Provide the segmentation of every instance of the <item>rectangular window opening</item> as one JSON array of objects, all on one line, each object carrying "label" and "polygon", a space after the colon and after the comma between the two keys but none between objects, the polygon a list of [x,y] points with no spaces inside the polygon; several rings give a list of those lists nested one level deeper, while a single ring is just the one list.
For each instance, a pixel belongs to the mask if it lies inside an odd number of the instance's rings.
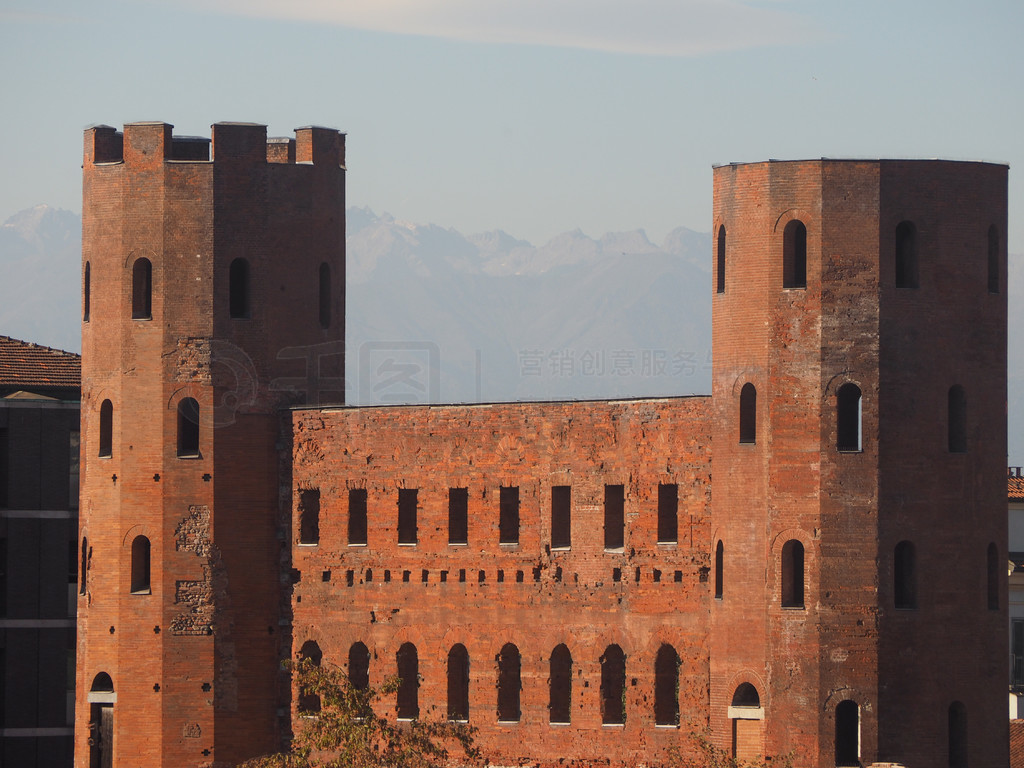
[{"label": "rectangular window opening", "polygon": [[658,488],[658,543],[677,543],[678,539],[678,484],[660,484]]},{"label": "rectangular window opening", "polygon": [[609,550],[621,550],[624,546],[624,485],[605,485],[604,492],[604,549]]},{"label": "rectangular window opening", "polygon": [[300,544],[307,545],[315,545],[319,544],[320,489],[302,489],[300,493],[299,504],[300,526]]},{"label": "rectangular window opening", "polygon": [[398,544],[417,544],[417,489],[399,489],[398,496]]},{"label": "rectangular window opening", "polygon": [[520,523],[519,517],[520,505],[519,488],[515,486],[501,486],[499,494],[499,544],[518,544]]},{"label": "rectangular window opening", "polygon": [[571,547],[571,486],[553,486],[551,493],[551,547],[557,549],[566,549]]},{"label": "rectangular window opening", "polygon": [[348,513],[348,545],[367,545],[367,490],[363,488],[351,488],[349,492]]},{"label": "rectangular window opening", "polygon": [[468,488],[449,488],[448,524],[449,544],[463,545],[468,543]]}]

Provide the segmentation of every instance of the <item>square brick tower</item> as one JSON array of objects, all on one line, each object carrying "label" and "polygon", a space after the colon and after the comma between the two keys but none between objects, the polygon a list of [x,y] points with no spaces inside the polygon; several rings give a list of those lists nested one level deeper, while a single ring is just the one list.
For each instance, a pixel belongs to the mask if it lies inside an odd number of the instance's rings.
[{"label": "square brick tower", "polygon": [[343,134],[324,128],[300,128],[294,139],[267,141],[265,125],[226,123],[214,124],[211,139],[172,136],[172,126],[159,122],[126,124],[123,134],[103,125],[85,131],[83,225],[83,343],[81,563],[75,766],[225,766],[280,747],[287,688],[279,676],[279,657],[289,649],[287,602],[280,580],[288,549],[279,539],[279,494],[288,494],[288,435],[280,430],[282,405],[343,401],[345,185]]}]

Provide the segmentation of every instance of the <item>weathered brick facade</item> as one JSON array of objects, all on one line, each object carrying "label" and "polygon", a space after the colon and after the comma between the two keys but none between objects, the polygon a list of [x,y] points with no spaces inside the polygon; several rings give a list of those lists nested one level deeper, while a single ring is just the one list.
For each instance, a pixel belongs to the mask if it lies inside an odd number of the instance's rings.
[{"label": "weathered brick facade", "polygon": [[[86,727],[109,717],[116,765],[222,765],[275,747],[288,730],[289,692],[277,659],[302,654],[340,665],[370,685],[402,671],[406,683],[386,707],[397,716],[449,715],[478,726],[480,747],[497,763],[652,764],[708,728],[716,744],[741,755],[792,752],[801,767],[883,762],[931,765],[1005,765],[1005,521],[1006,167],[979,163],[826,160],[725,166],[715,169],[714,374],[711,396],[595,402],[357,408],[323,406],[339,386],[344,303],[343,143],[335,132],[300,129],[296,142],[267,144],[261,126],[215,125],[212,162],[202,141],[174,139],[163,123],[87,131],[83,253],[90,316],[83,324],[83,538],[88,537],[88,595],[81,600],[77,766],[92,765]],[[150,318],[132,319],[134,262],[152,260]],[[152,544],[151,584],[139,590],[132,543],[143,535]],[[188,396],[198,401],[198,436],[178,412]],[[317,276],[321,263],[338,279],[324,297]],[[232,262],[248,259],[244,296]]]}]

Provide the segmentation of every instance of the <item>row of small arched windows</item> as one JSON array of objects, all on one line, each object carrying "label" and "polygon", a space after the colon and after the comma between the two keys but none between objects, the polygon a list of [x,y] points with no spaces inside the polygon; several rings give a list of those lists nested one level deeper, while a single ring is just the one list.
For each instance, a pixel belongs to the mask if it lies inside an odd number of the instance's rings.
[{"label": "row of small arched windows", "polygon": [[[676,727],[679,723],[679,675],[680,659],[673,645],[661,644],[654,660],[654,717],[657,725]],[[601,675],[600,687],[602,724],[621,725],[626,721],[626,656],[619,645],[611,644],[600,657]],[[518,722],[521,718],[520,700],[522,656],[514,643],[505,643],[495,658],[495,693],[496,717],[499,722]],[[551,653],[548,662],[549,723],[559,725],[570,724],[572,715],[573,661],[571,653],[565,644],[558,644]],[[450,721],[466,721],[470,720],[470,657],[464,644],[454,644],[447,655],[447,714]],[[397,649],[395,660],[399,684],[396,697],[396,714],[399,719],[416,719],[420,711],[418,691],[420,683],[418,652],[414,643],[406,642]],[[369,683],[370,652],[364,643],[356,642],[350,648],[348,658],[348,677],[354,688],[365,689]],[[317,665],[321,663],[322,653],[316,641],[306,641],[299,655]],[[299,711],[316,712],[321,708],[318,697],[300,691]]]},{"label": "row of small arched windows", "polygon": [[[791,220],[784,229],[782,254],[783,272],[783,287],[789,289],[801,289],[807,287],[807,232],[805,224],[798,220]],[[916,225],[910,221],[903,221],[897,225],[894,235],[894,285],[899,288],[917,288],[919,283],[918,274],[918,238]],[[989,227],[987,235],[987,285],[989,293],[1000,293],[1000,238],[998,228],[994,224]],[[722,224],[717,231],[716,293],[725,293],[727,256],[726,245],[726,228]]]},{"label": "row of small arched windows", "polygon": [[[183,458],[199,458],[200,412],[198,401],[190,396],[180,399],[177,408],[177,441],[176,456]],[[99,458],[111,458],[113,454],[113,406],[111,400],[105,399],[100,405],[98,454]]]},{"label": "row of small arched windows", "polygon": [[[133,262],[132,268],[131,319],[152,320],[153,271],[151,260],[141,256]],[[229,317],[239,319],[251,317],[252,305],[250,286],[250,268],[247,258],[235,258],[229,266]],[[322,262],[318,270],[318,318],[321,328],[328,329],[331,324],[331,269],[328,263]],[[87,261],[84,268],[83,287],[83,321],[87,323],[90,319],[91,289],[91,265]]]}]

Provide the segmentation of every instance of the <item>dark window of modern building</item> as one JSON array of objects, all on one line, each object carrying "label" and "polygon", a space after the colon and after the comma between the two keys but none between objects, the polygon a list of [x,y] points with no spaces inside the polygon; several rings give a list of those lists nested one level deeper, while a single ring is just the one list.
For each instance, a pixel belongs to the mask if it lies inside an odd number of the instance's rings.
[{"label": "dark window of modern building", "polygon": [[499,542],[503,544],[518,544],[520,532],[520,495],[518,486],[501,486],[499,490]]},{"label": "dark window of modern building", "polygon": [[368,531],[367,514],[367,490],[363,488],[350,488],[348,494],[348,545],[366,545],[368,540],[367,535]]},{"label": "dark window of modern building", "polygon": [[572,656],[566,645],[560,643],[551,653],[549,664],[549,722],[555,724],[567,724],[571,722],[572,674]]},{"label": "dark window of modern building", "polygon": [[997,545],[993,542],[988,545],[987,552],[987,606],[989,610],[999,610],[999,599],[1001,576],[1002,569],[1000,565],[1000,560]]},{"label": "dark window of modern building", "polygon": [[571,544],[571,486],[553,486],[551,492],[551,548],[569,548]]},{"label": "dark window of modern building", "polygon": [[961,702],[955,701],[949,705],[948,714],[948,768],[968,768],[968,727],[966,706]]},{"label": "dark window of modern building", "polygon": [[953,385],[948,391],[948,450],[952,453],[967,453],[967,410],[966,397],[963,387],[959,385]]},{"label": "dark window of modern building", "polygon": [[897,609],[912,609],[917,607],[915,548],[912,542],[904,540],[897,544],[894,551],[894,604]]},{"label": "dark window of modern building", "polygon": [[844,700],[837,705],[835,713],[835,763],[836,767],[860,766],[860,736],[859,707],[855,701],[849,700]]},{"label": "dark window of modern building", "polygon": [[151,548],[149,538],[140,535],[133,539],[131,550],[131,593],[136,594],[151,594]]},{"label": "dark window of modern building", "polygon": [[199,444],[200,438],[200,418],[199,405],[196,399],[187,396],[179,402],[177,408],[177,457],[191,458],[200,456]]},{"label": "dark window of modern building", "polygon": [[716,546],[715,557],[714,580],[714,597],[721,600],[723,596],[724,578],[724,544],[720,539]]},{"label": "dark window of modern building", "polygon": [[673,646],[666,644],[662,644],[657,654],[655,662],[655,719],[656,725],[667,726],[679,726],[678,678],[680,662],[679,657]]},{"label": "dark window of modern building", "polygon": [[804,607],[804,546],[799,540],[789,540],[783,545],[781,561],[781,603],[783,607]]},{"label": "dark window of modern building", "polygon": [[412,643],[406,642],[399,649],[396,655],[397,673],[399,680],[396,709],[398,719],[407,720],[415,719],[419,716],[418,696],[419,678],[417,649]]},{"label": "dark window of modern building", "polygon": [[468,544],[468,488],[449,488],[448,495],[448,544]]},{"label": "dark window of modern building", "polygon": [[[301,713],[317,713],[321,711],[321,697],[316,693],[302,688],[299,692],[297,707]],[[300,659],[318,667],[321,665],[323,654],[318,644],[312,640],[307,640],[302,646],[299,653]]]},{"label": "dark window of modern building", "polygon": [[716,289],[717,293],[725,293],[726,265],[726,230],[723,224],[718,230],[717,245],[717,282]]},{"label": "dark window of modern building", "polygon": [[320,533],[319,529],[321,496],[320,489],[302,489],[299,494],[300,544],[307,545],[315,545],[319,544]]},{"label": "dark window of modern building", "polygon": [[132,276],[132,319],[152,319],[152,264],[147,258],[137,258],[133,265]]},{"label": "dark window of modern building", "polygon": [[231,263],[229,269],[229,314],[231,318],[249,318],[251,313],[250,298],[250,281],[248,261],[244,258],[236,258]]},{"label": "dark window of modern building", "polygon": [[[77,428],[68,431],[68,495],[69,509],[74,510],[79,510],[80,482],[80,432]],[[4,480],[0,479],[0,507],[4,504],[6,497],[2,492]],[[3,461],[3,450],[4,438],[0,433],[0,465]],[[0,472],[4,471],[0,466]]]},{"label": "dark window of modern building", "polygon": [[895,285],[899,288],[918,288],[918,256],[917,233],[915,225],[908,221],[903,221],[897,226],[895,236]]},{"label": "dark window of modern building", "polygon": [[795,289],[802,289],[807,287],[807,233],[805,225],[800,220],[792,220],[785,226],[783,240],[783,280],[784,288]]},{"label": "dark window of modern building", "polygon": [[103,401],[100,408],[99,425],[99,448],[98,453],[99,457],[112,457],[112,416],[113,410],[111,401],[108,399]]},{"label": "dark window of modern building", "polygon": [[91,266],[89,262],[86,262],[84,270],[83,287],[83,322],[88,322],[90,318],[91,283]]},{"label": "dark window of modern building", "polygon": [[418,495],[417,489],[399,489],[398,496],[398,544],[417,544],[417,517]]},{"label": "dark window of modern building", "polygon": [[0,427],[0,508],[7,508],[9,496],[9,464],[10,458],[8,429],[5,427]]},{"label": "dark window of modern building", "polygon": [[657,542],[662,543],[676,543],[678,539],[678,484],[658,484]]},{"label": "dark window of modern building", "polygon": [[497,719],[502,722],[516,722],[520,721],[521,657],[518,648],[513,644],[507,643],[502,648],[497,658],[498,673],[497,688]]},{"label": "dark window of modern building", "polygon": [[1011,685],[1018,688],[1024,688],[1024,619],[1012,619],[1011,647],[1011,661],[1012,665],[1011,676]]},{"label": "dark window of modern building", "polygon": [[624,548],[624,485],[604,485],[604,548],[610,550],[617,550]]},{"label": "dark window of modern building", "polygon": [[752,444],[756,442],[756,407],[757,396],[756,389],[753,384],[748,382],[741,388],[739,408],[739,442]]},{"label": "dark window of modern building", "polygon": [[[0,536],[0,617],[7,617],[9,583],[8,585],[8,538],[5,536]],[[0,671],[6,675],[6,670],[1,668]]]},{"label": "dark window of modern building", "polygon": [[320,264],[319,271],[319,321],[321,328],[326,329],[330,327],[331,323],[331,300],[332,296],[331,285],[331,274],[330,265],[325,262]]},{"label": "dark window of modern building", "polygon": [[348,676],[352,686],[358,690],[366,690],[369,685],[369,674],[370,654],[366,645],[359,640],[350,646],[348,658]]},{"label": "dark window of modern building", "polygon": [[999,231],[995,225],[991,225],[988,231],[988,251],[987,255],[988,273],[988,291],[991,293],[999,293],[1000,289],[1000,254]]},{"label": "dark window of modern building", "polygon": [[449,721],[469,721],[469,693],[470,675],[468,650],[461,644],[455,644],[449,652],[447,663],[447,716]]},{"label": "dark window of modern building", "polygon": [[845,383],[837,390],[837,447],[838,451],[855,452],[862,450],[862,394],[860,389],[855,383]]},{"label": "dark window of modern building", "polygon": [[600,657],[601,673],[601,688],[600,686],[602,724],[609,725],[624,724],[626,719],[625,704],[626,656],[618,645],[614,644],[606,648],[604,654]]}]

